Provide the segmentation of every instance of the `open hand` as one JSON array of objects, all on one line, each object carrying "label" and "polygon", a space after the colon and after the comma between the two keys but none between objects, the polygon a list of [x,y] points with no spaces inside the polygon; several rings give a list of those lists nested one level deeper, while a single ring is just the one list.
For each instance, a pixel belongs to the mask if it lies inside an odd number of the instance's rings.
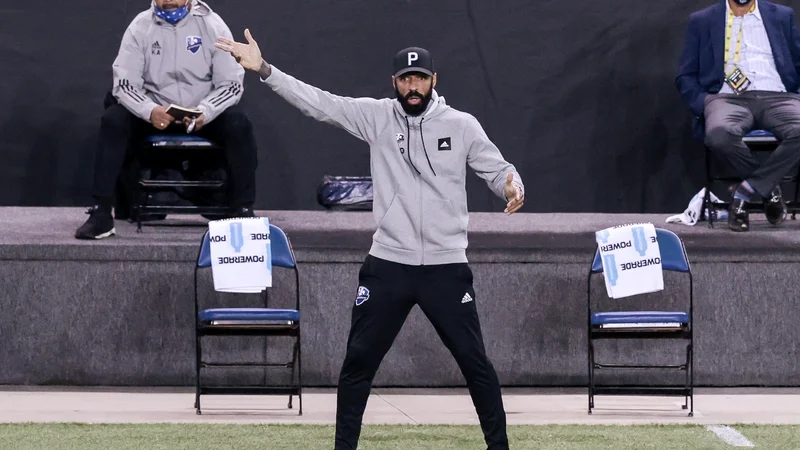
[{"label": "open hand", "polygon": [[151,111],[150,120],[153,126],[159,130],[164,130],[170,126],[175,120],[174,117],[166,113],[166,109],[162,106],[157,106]]},{"label": "open hand", "polygon": [[248,43],[247,44],[236,42],[226,37],[222,36],[218,37],[218,41],[214,46],[231,54],[242,67],[249,70],[257,72],[261,67],[263,61],[260,49],[257,43],[253,38],[249,30],[247,28],[244,33],[246,39]]},{"label": "open hand", "polygon": [[506,182],[504,190],[505,197],[509,200],[505,209],[504,212],[509,215],[519,210],[523,205],[524,201],[524,197],[518,186],[513,183],[513,173],[509,173]]}]

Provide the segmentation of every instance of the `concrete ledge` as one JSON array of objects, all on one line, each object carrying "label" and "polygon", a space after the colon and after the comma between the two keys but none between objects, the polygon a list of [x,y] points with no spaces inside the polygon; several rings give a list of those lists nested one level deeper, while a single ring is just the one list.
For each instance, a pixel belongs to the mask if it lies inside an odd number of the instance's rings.
[{"label": "concrete ledge", "polygon": [[[148,227],[139,235],[133,225],[117,222],[119,237],[99,242],[76,241],[71,236],[86,216],[75,208],[0,208],[0,277],[4,282],[0,302],[4,317],[3,336],[10,336],[0,348],[0,384],[35,385],[191,386],[193,382],[193,267],[204,221],[192,218],[168,219],[166,227]],[[471,262],[487,350],[504,386],[581,386],[586,384],[586,276],[594,247],[593,232],[606,226],[647,220],[661,226],[662,216],[557,214],[537,215],[474,214],[470,225]],[[754,220],[754,230],[744,235],[707,227],[665,226],[677,232],[686,242],[695,278],[696,384],[710,386],[800,386],[800,310],[797,306],[795,279],[800,270],[800,223],[788,221],[778,229]],[[344,352],[359,267],[369,247],[373,223],[369,213],[261,212],[288,232],[297,252],[301,273],[304,381],[311,386],[335,386]],[[374,380],[378,386],[463,386],[459,370],[421,312],[415,308]],[[288,342],[241,339],[209,341],[208,352],[222,358],[288,358]],[[602,360],[661,358],[679,362],[684,351],[669,343],[606,343],[598,349]],[[685,283],[671,273],[665,281],[674,288],[652,297],[614,302],[613,309],[684,308]],[[212,291],[209,273],[203,273],[202,305],[259,305],[258,297],[222,295]],[[285,375],[253,370],[210,373],[209,381],[285,382]],[[663,374],[636,372],[607,375],[604,382],[682,381],[682,373]],[[276,274],[276,288],[270,306],[288,305],[293,295],[287,274]],[[603,294],[602,278],[595,277],[594,292]],[[194,222],[195,227],[175,226]]]}]

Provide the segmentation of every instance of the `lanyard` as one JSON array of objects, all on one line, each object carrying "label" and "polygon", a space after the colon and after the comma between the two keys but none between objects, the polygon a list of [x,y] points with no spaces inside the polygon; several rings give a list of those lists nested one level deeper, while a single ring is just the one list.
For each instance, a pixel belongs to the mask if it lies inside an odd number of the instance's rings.
[{"label": "lanyard", "polygon": [[[730,46],[734,17],[733,11],[731,9],[728,16],[725,40],[724,55],[724,62],[726,66],[729,60]],[[743,27],[744,17],[743,15],[740,25],[738,33],[733,62],[734,64],[738,63],[743,32]],[[754,1],[753,4],[747,14],[751,13],[755,10],[756,4]]]}]

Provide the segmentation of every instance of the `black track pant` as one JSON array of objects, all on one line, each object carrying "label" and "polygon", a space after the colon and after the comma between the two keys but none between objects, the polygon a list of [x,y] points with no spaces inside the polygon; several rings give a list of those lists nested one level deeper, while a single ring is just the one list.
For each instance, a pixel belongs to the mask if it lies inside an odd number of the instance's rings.
[{"label": "black track pant", "polygon": [[399,264],[368,256],[363,264],[359,274],[359,295],[352,311],[352,321],[345,360],[340,375],[338,388],[335,450],[357,449],[363,415],[375,374],[414,305],[418,304],[454,357],[465,379],[489,449],[507,449],[506,419],[497,375],[486,355],[476,307],[472,273],[467,263],[430,266],[412,266]]}]

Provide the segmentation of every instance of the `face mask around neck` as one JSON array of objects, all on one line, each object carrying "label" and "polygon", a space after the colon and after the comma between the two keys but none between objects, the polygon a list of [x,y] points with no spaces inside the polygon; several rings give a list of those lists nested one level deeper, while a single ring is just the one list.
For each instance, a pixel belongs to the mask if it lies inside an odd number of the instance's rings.
[{"label": "face mask around neck", "polygon": [[188,13],[188,2],[187,4],[179,8],[172,10],[166,10],[156,7],[155,8],[155,15],[165,21],[173,25],[174,25],[184,18]]}]

